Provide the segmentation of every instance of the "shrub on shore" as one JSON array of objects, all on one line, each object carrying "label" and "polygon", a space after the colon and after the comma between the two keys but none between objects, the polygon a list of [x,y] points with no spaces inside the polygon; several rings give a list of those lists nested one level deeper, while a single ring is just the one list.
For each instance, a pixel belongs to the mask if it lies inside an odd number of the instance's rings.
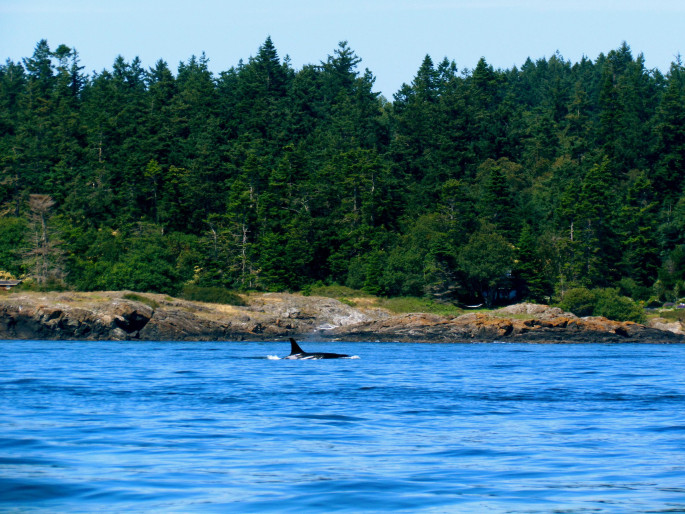
[{"label": "shrub on shore", "polygon": [[15,290],[20,291],[43,292],[61,292],[69,290],[69,288],[63,280],[55,278],[51,278],[43,282],[39,282],[32,278],[23,279],[23,282],[16,287]]},{"label": "shrub on shore", "polygon": [[581,288],[575,288],[566,292],[557,307],[580,316],[603,316],[610,319],[620,321],[631,321],[642,323],[647,319],[642,307],[632,299],[625,296],[621,296],[618,289],[608,288],[597,288],[593,289]]},{"label": "shrub on shore", "polygon": [[135,293],[125,293],[122,298],[143,303],[156,310],[159,306],[159,303],[155,300],[141,294]]},{"label": "shrub on shore", "polygon": [[218,287],[204,287],[192,285],[188,285],[183,288],[180,297],[186,300],[210,303],[215,303],[239,306],[243,306],[247,305],[241,296],[234,292],[224,288]]}]

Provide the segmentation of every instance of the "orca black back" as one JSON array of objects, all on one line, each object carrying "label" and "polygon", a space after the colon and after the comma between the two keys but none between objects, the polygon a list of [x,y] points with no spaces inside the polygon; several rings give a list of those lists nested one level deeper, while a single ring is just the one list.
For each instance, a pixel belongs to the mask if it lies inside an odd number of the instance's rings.
[{"label": "orca black back", "polygon": [[291,348],[291,355],[301,354],[305,353],[299,346],[296,341],[292,338],[290,338]]},{"label": "orca black back", "polygon": [[285,359],[331,359],[344,358],[349,357],[349,355],[343,354],[330,353],[322,352],[306,352],[300,348],[296,341],[293,338],[289,338],[291,345],[291,354]]}]

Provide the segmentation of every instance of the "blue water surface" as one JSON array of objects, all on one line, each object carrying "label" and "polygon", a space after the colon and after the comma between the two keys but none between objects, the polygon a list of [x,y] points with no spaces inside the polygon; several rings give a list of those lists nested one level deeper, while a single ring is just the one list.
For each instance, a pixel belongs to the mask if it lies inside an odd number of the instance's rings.
[{"label": "blue water surface", "polygon": [[277,360],[289,353],[289,343],[187,342],[86,342],[0,341],[0,512],[380,512],[685,512],[685,345],[597,345],[334,343],[302,342],[304,350],[348,353],[360,358],[333,360]]}]

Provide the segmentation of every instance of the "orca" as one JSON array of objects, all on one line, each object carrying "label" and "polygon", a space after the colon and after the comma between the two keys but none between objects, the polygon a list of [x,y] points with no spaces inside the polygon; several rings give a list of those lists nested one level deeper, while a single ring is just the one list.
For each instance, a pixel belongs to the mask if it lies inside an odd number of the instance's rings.
[{"label": "orca", "polygon": [[345,358],[350,355],[333,353],[315,352],[311,352],[313,353],[303,351],[298,344],[293,338],[290,338],[291,348],[291,354],[284,359],[326,359]]}]

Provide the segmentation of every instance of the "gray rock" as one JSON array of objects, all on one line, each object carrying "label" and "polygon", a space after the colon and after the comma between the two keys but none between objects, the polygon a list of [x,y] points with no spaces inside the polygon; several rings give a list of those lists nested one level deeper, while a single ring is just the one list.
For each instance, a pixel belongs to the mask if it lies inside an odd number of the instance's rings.
[{"label": "gray rock", "polygon": [[633,323],[622,323],[596,317],[583,319],[547,306],[528,304],[507,307],[489,314],[473,312],[453,318],[421,313],[392,316],[382,310],[356,308],[333,299],[276,293],[251,296],[249,307],[235,307],[174,300],[168,301],[161,295],[151,295],[160,306],[154,309],[144,303],[123,299],[121,292],[99,293],[74,293],[68,295],[27,293],[6,295],[0,299],[0,339],[192,340],[263,340],[305,336],[311,334],[324,338],[372,341],[422,341],[441,342],[474,341],[576,342],[685,342],[685,335],[659,329],[662,325],[647,327]]}]

